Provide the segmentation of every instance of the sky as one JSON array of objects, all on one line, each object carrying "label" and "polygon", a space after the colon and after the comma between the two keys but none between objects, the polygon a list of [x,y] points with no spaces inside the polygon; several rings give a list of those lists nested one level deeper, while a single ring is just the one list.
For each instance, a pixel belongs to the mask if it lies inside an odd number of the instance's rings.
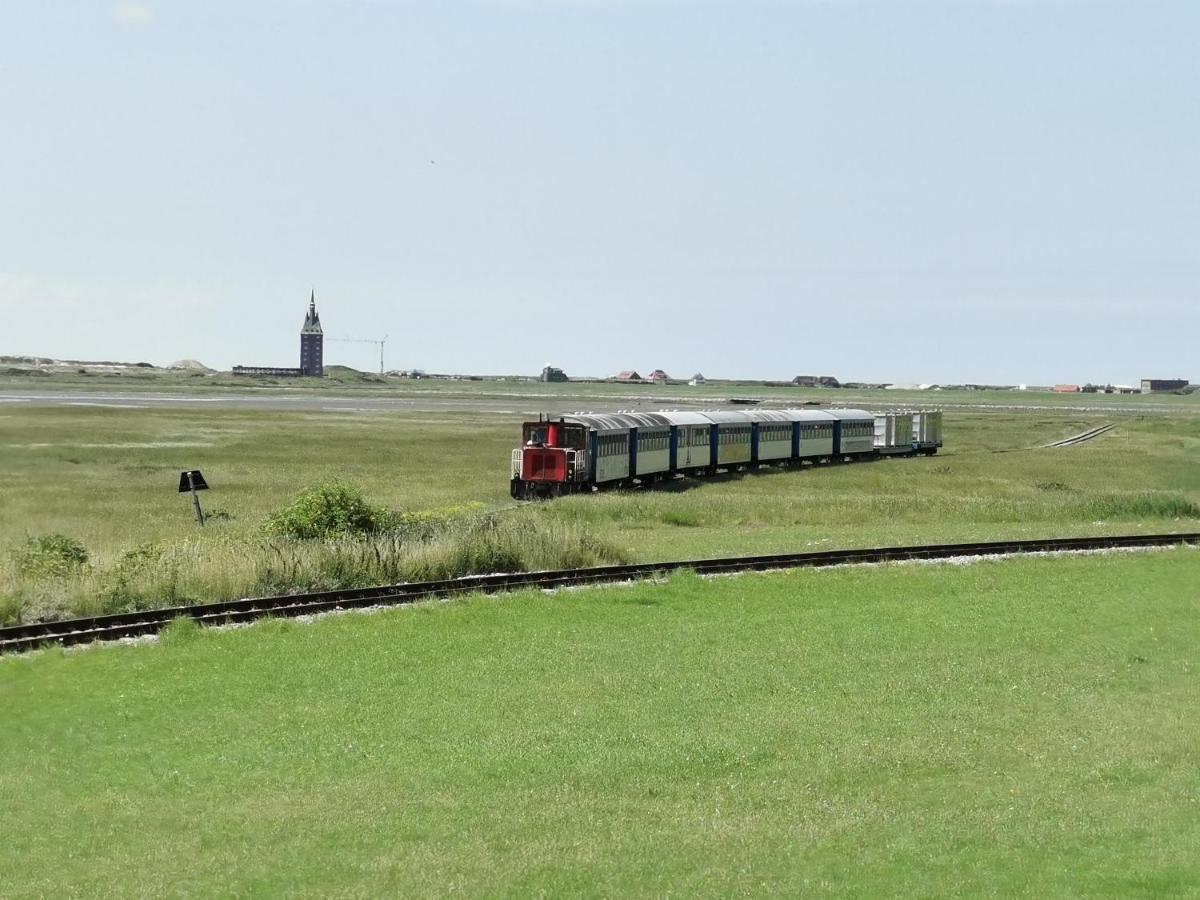
[{"label": "sky", "polygon": [[[673,376],[776,378],[825,373],[846,380],[954,383],[1136,382],[1143,377],[1200,377],[1200,3],[1147,0],[526,0],[207,2],[60,0],[0,4],[0,354],[167,363],[193,357],[212,367],[298,364],[298,333],[313,289],[328,337],[387,338],[387,367],[481,374],[537,373],[547,361],[577,376],[663,368]],[[326,343],[326,364],[378,365],[371,344]]]}]

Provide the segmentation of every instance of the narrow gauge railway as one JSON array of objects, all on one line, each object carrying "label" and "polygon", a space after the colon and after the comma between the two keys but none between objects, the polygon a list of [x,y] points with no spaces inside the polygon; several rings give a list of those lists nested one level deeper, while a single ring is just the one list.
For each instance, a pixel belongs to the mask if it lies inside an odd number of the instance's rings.
[{"label": "narrow gauge railway", "polygon": [[1045,449],[1073,446],[1088,442],[1104,434],[1116,427],[1112,424],[1106,424],[1088,430],[1082,433],[1054,442],[1045,445]]},{"label": "narrow gauge railway", "polygon": [[175,619],[187,617],[205,626],[245,623],[269,617],[292,617],[383,606],[393,606],[475,593],[492,594],[523,588],[551,589],[579,585],[611,583],[652,578],[686,569],[705,575],[843,565],[1039,553],[1200,545],[1200,533],[1061,538],[842,550],[612,566],[567,570],[475,576],[443,581],[417,582],[379,587],[249,599],[14,626],[0,628],[0,654],[29,651],[45,645],[74,645],[155,634]]},{"label": "narrow gauge railway", "polygon": [[517,500],[542,499],[603,488],[646,485],[683,476],[701,476],[765,466],[789,466],[875,459],[888,456],[934,455],[942,445],[942,412],[928,410],[873,413],[859,409],[758,409],[562,415],[523,424],[522,445],[511,452],[510,494]]}]

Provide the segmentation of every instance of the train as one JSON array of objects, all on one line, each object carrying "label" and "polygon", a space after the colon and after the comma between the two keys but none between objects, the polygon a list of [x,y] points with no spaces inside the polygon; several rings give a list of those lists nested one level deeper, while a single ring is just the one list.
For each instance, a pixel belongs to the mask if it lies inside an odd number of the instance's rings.
[{"label": "train", "polygon": [[779,409],[582,413],[542,417],[522,424],[522,445],[511,452],[511,496],[519,500],[544,499],[605,488],[648,485],[683,476],[700,476],[759,467],[842,462],[896,456],[934,455],[942,445],[942,412],[937,410],[905,410],[874,413],[859,409]]}]

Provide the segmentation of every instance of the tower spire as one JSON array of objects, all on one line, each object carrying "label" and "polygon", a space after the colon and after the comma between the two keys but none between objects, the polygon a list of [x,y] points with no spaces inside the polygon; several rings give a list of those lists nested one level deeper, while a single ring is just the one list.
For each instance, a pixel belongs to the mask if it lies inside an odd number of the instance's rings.
[{"label": "tower spire", "polygon": [[319,377],[323,375],[323,331],[318,314],[315,307],[315,287],[310,291],[310,303],[301,333],[301,362],[300,367],[302,375]]}]

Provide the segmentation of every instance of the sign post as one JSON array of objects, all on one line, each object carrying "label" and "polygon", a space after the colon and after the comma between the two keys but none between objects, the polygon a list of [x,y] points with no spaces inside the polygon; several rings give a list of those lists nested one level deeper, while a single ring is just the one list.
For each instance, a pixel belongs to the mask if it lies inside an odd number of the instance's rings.
[{"label": "sign post", "polygon": [[191,493],[197,520],[200,527],[205,527],[205,518],[197,492],[203,490],[207,490],[208,486],[200,470],[181,471],[178,492],[182,493]]}]

